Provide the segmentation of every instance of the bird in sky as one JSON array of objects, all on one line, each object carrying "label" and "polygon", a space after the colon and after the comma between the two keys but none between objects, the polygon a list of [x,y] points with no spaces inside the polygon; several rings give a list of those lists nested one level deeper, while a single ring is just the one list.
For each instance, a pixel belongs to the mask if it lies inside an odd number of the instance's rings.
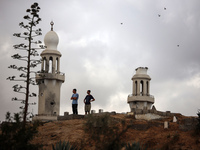
[{"label": "bird in sky", "polygon": [[164,10],[166,10],[166,7],[164,7]]},{"label": "bird in sky", "polygon": [[162,15],[158,14],[158,18],[159,17]]},{"label": "bird in sky", "polygon": [[179,47],[179,45],[176,46]]},{"label": "bird in sky", "polygon": [[120,24],[123,25],[123,23]]}]

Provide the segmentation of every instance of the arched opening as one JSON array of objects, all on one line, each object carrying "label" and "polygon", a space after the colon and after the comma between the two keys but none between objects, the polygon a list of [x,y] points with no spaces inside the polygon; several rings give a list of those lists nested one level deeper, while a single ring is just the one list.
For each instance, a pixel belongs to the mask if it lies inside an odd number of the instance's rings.
[{"label": "arched opening", "polygon": [[53,58],[51,56],[49,59],[49,73],[52,73],[53,69]]},{"label": "arched opening", "polygon": [[45,58],[44,56],[43,61],[42,71],[45,71],[46,69],[46,56]]},{"label": "arched opening", "polygon": [[143,86],[143,81],[141,79],[140,84],[140,95],[143,95],[144,91],[143,90],[144,84]]},{"label": "arched opening", "polygon": [[135,81],[135,93],[133,94],[137,95],[137,81]]},{"label": "arched opening", "polygon": [[56,71],[58,74],[59,70],[59,65],[58,67],[59,63],[58,56],[56,59]]},{"label": "arched opening", "polygon": [[146,88],[148,89],[146,89],[148,97],[149,95],[149,82],[147,80],[146,84]]}]

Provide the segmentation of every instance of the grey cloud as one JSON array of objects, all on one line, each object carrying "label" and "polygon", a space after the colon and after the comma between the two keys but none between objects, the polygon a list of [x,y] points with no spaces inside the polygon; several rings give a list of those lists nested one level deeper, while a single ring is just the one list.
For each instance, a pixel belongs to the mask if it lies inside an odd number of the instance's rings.
[{"label": "grey cloud", "polygon": [[[80,0],[68,1],[50,2],[46,0],[39,2],[41,9],[40,15],[43,21],[37,26],[42,28],[43,34],[40,40],[43,40],[44,36],[50,29],[50,20],[54,21],[54,29],[58,34],[60,41],[57,49],[62,53],[61,62],[61,72],[66,73],[66,82],[62,85],[61,96],[61,115],[65,111],[71,111],[71,101],[67,99],[72,95],[71,90],[76,87],[80,95],[79,108],[81,113],[83,113],[83,100],[87,89],[91,89],[97,100],[92,106],[95,109],[102,108],[109,111],[114,110],[125,112],[130,111],[126,101],[128,94],[131,94],[132,88],[132,83],[131,78],[135,72],[136,68],[142,66],[149,68],[148,73],[152,79],[150,93],[155,96],[155,106],[164,111],[166,110],[177,111],[186,115],[196,115],[197,108],[199,104],[199,87],[186,84],[190,81],[193,82],[199,82],[200,67],[199,54],[199,32],[200,28],[199,21],[200,12],[198,7],[200,2],[197,0],[190,2],[185,0],[169,1],[161,1],[155,0],[151,1],[145,0],[139,1],[135,0],[115,1],[97,1],[93,0],[79,1]],[[0,39],[1,49],[0,54],[7,57],[0,57],[1,70],[5,70],[4,75],[1,75],[1,84],[6,88],[0,92],[2,99],[1,111],[3,107],[6,110],[16,107],[8,105],[3,99],[9,99],[5,91],[9,91],[14,95],[11,90],[11,84],[4,80],[7,74],[16,72],[7,69],[7,64],[15,62],[7,56],[16,51],[12,50],[12,44],[17,44],[19,41],[11,35],[16,32],[22,32],[17,23],[22,22],[25,11],[32,3],[25,0],[8,2],[4,0],[0,6],[0,15],[1,35]],[[32,106],[34,113],[37,113],[37,106]],[[6,48],[5,43],[10,43],[10,49]],[[33,90],[38,91],[37,86]],[[157,17],[159,13],[162,17]],[[172,97],[173,94],[177,96]]]}]

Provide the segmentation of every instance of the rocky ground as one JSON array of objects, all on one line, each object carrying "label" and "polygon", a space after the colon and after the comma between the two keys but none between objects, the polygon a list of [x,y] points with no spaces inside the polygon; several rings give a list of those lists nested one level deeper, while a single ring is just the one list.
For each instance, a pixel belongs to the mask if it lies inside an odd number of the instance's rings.
[{"label": "rocky ground", "polygon": [[[200,135],[195,134],[194,126],[196,118],[192,117],[188,117],[180,115],[177,115],[178,122],[173,122],[173,117],[167,117],[167,118],[148,121],[142,120],[136,120],[133,116],[129,116],[124,114],[118,114],[110,116],[114,120],[118,130],[122,131],[118,138],[120,143],[128,143],[139,142],[146,147],[151,150],[159,149],[164,150],[200,150]],[[97,147],[98,144],[105,144],[103,140],[98,141],[93,139],[90,132],[85,132],[85,128],[86,118],[83,119],[76,119],[61,121],[56,121],[45,123],[39,126],[37,134],[32,141],[32,143],[37,144],[43,144],[43,149],[49,150],[52,149],[52,144],[56,145],[55,144],[60,141],[69,141],[73,145],[74,145],[80,149],[85,150],[89,150],[102,149]],[[164,121],[169,121],[169,129],[164,129]],[[127,126],[126,130],[122,130]],[[100,127],[97,124],[96,127]]]}]

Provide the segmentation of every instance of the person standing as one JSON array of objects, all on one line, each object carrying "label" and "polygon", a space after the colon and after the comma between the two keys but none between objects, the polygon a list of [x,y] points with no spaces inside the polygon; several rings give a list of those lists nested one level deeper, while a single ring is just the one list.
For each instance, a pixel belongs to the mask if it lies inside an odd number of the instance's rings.
[{"label": "person standing", "polygon": [[77,111],[78,103],[79,94],[78,94],[76,89],[73,89],[72,93],[73,92],[71,99],[72,101],[72,108],[73,114],[78,114],[78,109]]},{"label": "person standing", "polygon": [[85,106],[85,114],[90,114],[91,106],[91,102],[96,100],[94,98],[90,93],[92,92],[89,90],[87,92],[88,96],[87,94],[84,100]]}]

